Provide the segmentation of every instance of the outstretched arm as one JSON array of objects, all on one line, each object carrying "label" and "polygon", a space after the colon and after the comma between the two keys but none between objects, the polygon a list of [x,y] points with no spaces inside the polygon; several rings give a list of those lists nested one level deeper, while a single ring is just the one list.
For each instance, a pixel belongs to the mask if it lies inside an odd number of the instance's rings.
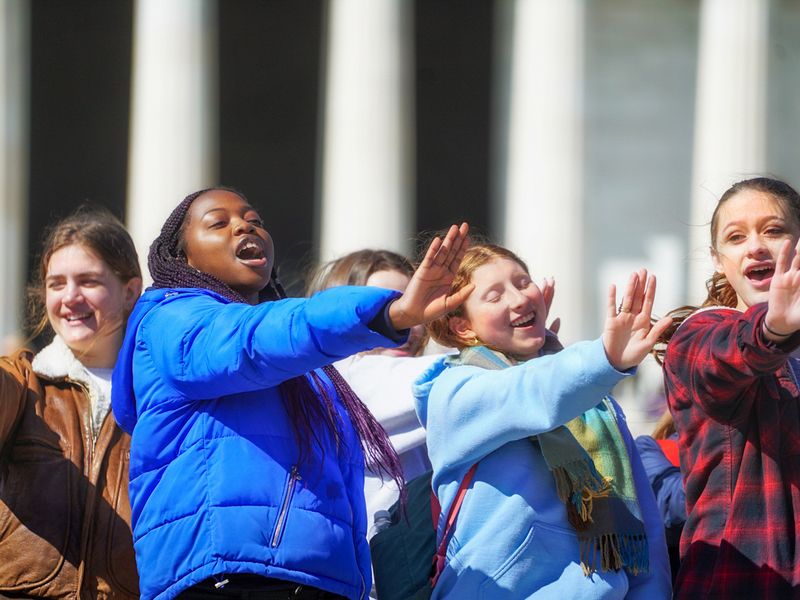
[{"label": "outstretched arm", "polygon": [[454,294],[450,295],[450,287],[469,243],[467,238],[468,226],[465,222],[460,226],[452,225],[444,239],[437,237],[432,241],[420,265],[413,275],[404,293],[389,306],[389,318],[393,327],[398,330],[406,329],[438,318],[458,307],[467,297],[474,287],[471,283]]},{"label": "outstretched arm", "polygon": [[655,325],[651,325],[651,316],[656,287],[656,278],[652,275],[648,276],[646,269],[642,269],[631,274],[619,309],[616,304],[616,287],[612,284],[609,290],[607,315],[602,340],[609,362],[618,370],[625,371],[635,366],[645,358],[661,335],[671,323],[670,317],[661,318]]}]

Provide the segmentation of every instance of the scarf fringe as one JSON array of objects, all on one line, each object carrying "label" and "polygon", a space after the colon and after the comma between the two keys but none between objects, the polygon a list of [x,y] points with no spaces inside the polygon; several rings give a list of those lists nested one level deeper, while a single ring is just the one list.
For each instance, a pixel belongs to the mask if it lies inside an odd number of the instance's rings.
[{"label": "scarf fringe", "polygon": [[644,536],[612,533],[580,540],[580,555],[581,565],[585,576],[589,576],[597,570],[598,557],[600,560],[600,570],[604,571],[624,569],[633,576],[649,571],[649,554],[647,541]]},{"label": "scarf fringe", "polygon": [[593,522],[592,513],[594,499],[609,497],[611,490],[610,482],[599,474],[593,465],[583,460],[579,460],[557,467],[552,470],[558,495],[567,508],[568,518],[571,524],[577,531],[584,530]]}]

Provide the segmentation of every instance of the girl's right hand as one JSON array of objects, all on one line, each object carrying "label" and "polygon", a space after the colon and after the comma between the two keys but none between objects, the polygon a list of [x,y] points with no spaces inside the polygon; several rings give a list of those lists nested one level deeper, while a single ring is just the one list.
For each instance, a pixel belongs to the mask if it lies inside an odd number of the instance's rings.
[{"label": "girl's right hand", "polygon": [[651,316],[656,287],[656,278],[652,275],[648,276],[645,268],[631,274],[621,303],[618,308],[616,302],[616,287],[612,284],[609,289],[608,308],[602,340],[608,360],[613,367],[620,371],[625,371],[639,364],[651,350],[663,332],[668,328],[672,321],[670,317],[664,317],[654,325],[651,324]]}]

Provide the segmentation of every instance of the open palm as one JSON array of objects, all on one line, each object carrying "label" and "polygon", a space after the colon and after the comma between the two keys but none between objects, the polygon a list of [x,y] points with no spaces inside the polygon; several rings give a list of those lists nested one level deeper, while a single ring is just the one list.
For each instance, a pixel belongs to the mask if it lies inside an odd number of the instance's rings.
[{"label": "open palm", "polygon": [[784,337],[800,329],[800,241],[793,250],[790,240],[786,240],[781,247],[777,259],[768,295],[768,309],[765,318],[768,328],[774,332],[782,333]]},{"label": "open palm", "polygon": [[439,318],[448,312],[460,306],[475,286],[470,285],[466,286],[454,294],[450,294],[451,285],[465,252],[469,245],[467,236],[469,228],[465,222],[460,226],[452,225],[443,240],[437,236],[431,243],[421,263],[414,273],[405,291],[389,308],[389,318],[396,329],[401,330]]},{"label": "open palm", "polygon": [[607,357],[612,366],[621,371],[629,369],[641,362],[650,351],[660,336],[671,323],[670,317],[664,317],[652,326],[651,317],[656,288],[656,278],[652,275],[648,276],[645,268],[631,274],[621,303],[618,308],[616,302],[616,287],[612,284],[609,290],[607,315],[602,338]]}]

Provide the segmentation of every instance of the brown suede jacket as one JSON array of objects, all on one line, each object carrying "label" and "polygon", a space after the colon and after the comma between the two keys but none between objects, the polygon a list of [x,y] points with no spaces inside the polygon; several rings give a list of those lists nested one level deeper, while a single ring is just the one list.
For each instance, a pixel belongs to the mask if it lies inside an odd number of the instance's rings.
[{"label": "brown suede jacket", "polygon": [[133,551],[128,493],[129,436],[120,430],[109,410],[95,439],[92,428],[92,399],[102,394],[86,371],[57,336],[35,359],[30,352],[22,351],[13,356],[0,358],[0,597],[89,598],[138,598],[138,580]]}]

